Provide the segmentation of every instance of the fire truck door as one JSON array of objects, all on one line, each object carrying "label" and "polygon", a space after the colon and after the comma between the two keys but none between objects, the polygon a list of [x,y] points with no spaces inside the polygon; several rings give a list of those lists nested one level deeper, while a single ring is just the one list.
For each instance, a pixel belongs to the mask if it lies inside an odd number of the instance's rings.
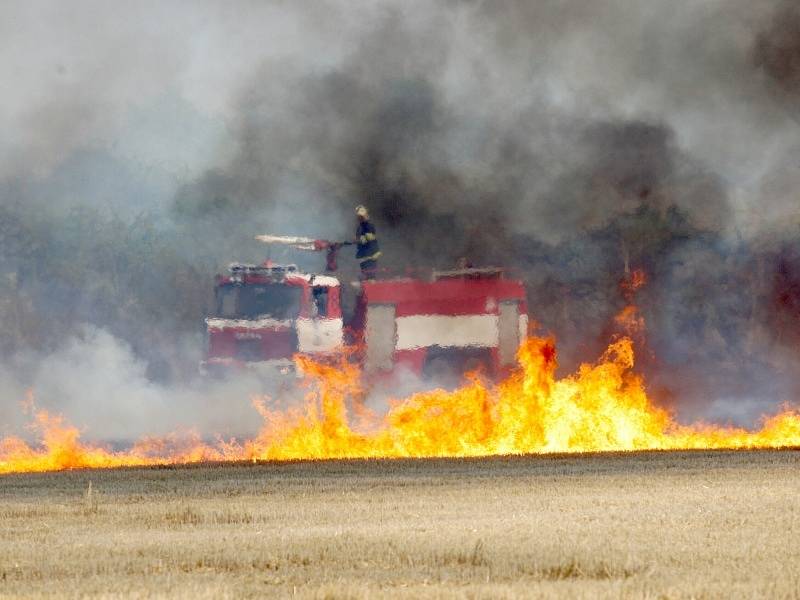
[{"label": "fire truck door", "polygon": [[343,324],[341,318],[332,318],[330,314],[329,294],[330,288],[322,286],[312,288],[310,318],[297,318],[296,325],[300,351],[309,353],[330,352],[341,348],[343,344]]},{"label": "fire truck door", "polygon": [[514,363],[520,341],[519,336],[519,301],[504,301],[499,304],[499,321],[498,357],[500,366],[508,366]]},{"label": "fire truck door", "polygon": [[365,333],[366,350],[365,355],[365,368],[368,373],[380,369],[391,369],[393,365],[393,357],[396,344],[396,326],[395,315],[396,311],[394,305],[369,305],[367,309]]}]

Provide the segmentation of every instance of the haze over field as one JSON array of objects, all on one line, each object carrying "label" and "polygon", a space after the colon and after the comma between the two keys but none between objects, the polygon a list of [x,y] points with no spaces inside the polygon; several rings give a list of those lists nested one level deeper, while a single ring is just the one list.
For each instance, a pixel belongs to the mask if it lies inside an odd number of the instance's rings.
[{"label": "haze over field", "polygon": [[458,3],[373,2],[354,11],[349,3],[141,2],[125,7],[99,2],[4,4],[0,7],[0,78],[6,83],[0,102],[0,347],[0,436],[19,427],[18,402],[33,385],[39,404],[63,411],[99,436],[170,429],[175,406],[202,406],[189,416],[207,433],[247,419],[249,381],[231,393],[199,390],[191,377],[202,352],[203,319],[210,307],[213,274],[233,260],[261,260],[266,250],[250,241],[255,233],[268,232],[338,238],[351,235],[353,205],[370,205],[390,265],[451,266],[458,257],[517,268],[527,285],[532,317],[557,336],[563,370],[597,357],[608,340],[608,324],[624,303],[617,285],[626,267],[645,269],[649,280],[638,300],[649,329],[640,364],[652,395],[687,419],[699,417],[752,424],[757,416],[797,397],[800,333],[800,10],[793,1],[576,2]]}]

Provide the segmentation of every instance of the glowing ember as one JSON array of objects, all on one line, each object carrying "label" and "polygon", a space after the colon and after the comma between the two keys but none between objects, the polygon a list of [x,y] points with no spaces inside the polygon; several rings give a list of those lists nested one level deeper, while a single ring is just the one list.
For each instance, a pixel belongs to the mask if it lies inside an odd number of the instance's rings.
[{"label": "glowing ember", "polygon": [[667,411],[652,405],[645,392],[642,380],[633,372],[634,354],[631,340],[625,336],[613,342],[596,364],[583,364],[576,374],[560,379],[555,378],[556,356],[553,339],[528,338],[518,353],[519,368],[503,382],[493,386],[474,375],[466,385],[452,392],[436,390],[393,401],[389,411],[383,418],[371,413],[359,403],[364,393],[358,368],[344,358],[324,365],[298,356],[309,389],[304,407],[287,411],[272,411],[259,399],[255,403],[265,422],[257,438],[241,444],[233,442],[205,445],[198,440],[152,439],[141,441],[128,451],[116,452],[80,443],[78,430],[43,410],[35,411],[33,426],[41,436],[41,446],[34,448],[16,437],[0,440],[0,473],[226,460],[392,457],[475,456],[502,454],[705,448],[765,448],[800,446],[800,411],[789,409],[764,420],[762,428],[755,432],[706,424],[678,425]]}]

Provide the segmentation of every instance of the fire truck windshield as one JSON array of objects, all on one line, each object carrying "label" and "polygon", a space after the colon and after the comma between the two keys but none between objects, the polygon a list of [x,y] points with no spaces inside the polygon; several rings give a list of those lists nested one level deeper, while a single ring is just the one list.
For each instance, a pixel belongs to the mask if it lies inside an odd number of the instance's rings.
[{"label": "fire truck windshield", "polygon": [[270,284],[226,285],[217,288],[217,313],[220,317],[229,318],[246,318],[268,317],[276,319],[292,319],[298,316],[300,308],[301,287],[277,283]]}]

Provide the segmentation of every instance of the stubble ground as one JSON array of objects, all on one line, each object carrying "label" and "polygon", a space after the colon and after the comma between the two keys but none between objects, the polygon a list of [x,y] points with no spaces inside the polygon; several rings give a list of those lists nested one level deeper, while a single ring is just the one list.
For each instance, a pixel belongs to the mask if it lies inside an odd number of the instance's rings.
[{"label": "stubble ground", "polygon": [[703,598],[758,597],[800,598],[800,451],[670,452],[474,459],[347,461],[220,465],[0,476],[0,595],[8,597],[95,596],[216,598],[254,596],[326,598],[406,597],[411,598],[516,598],[520,597]]}]

